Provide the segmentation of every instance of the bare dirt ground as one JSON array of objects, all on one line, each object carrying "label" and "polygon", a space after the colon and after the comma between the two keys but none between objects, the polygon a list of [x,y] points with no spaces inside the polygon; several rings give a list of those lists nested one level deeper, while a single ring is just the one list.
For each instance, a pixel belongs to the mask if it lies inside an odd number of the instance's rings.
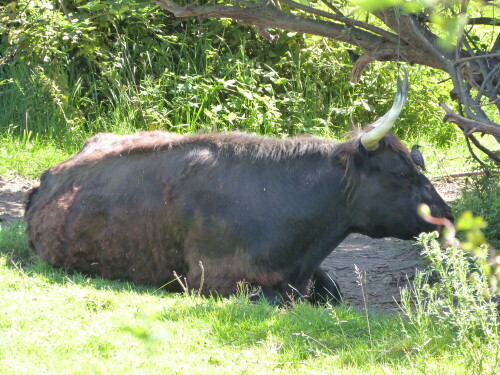
[{"label": "bare dirt ground", "polygon": [[5,222],[12,222],[24,217],[24,202],[25,196],[29,189],[30,189],[37,184],[37,182],[27,179],[19,177],[11,178],[0,176],[0,223]]},{"label": "bare dirt ground", "polygon": [[[364,307],[364,299],[369,308],[379,310],[397,310],[400,297],[400,288],[406,285],[414,276],[416,269],[424,267],[423,259],[420,254],[421,250],[413,241],[405,241],[392,238],[374,239],[358,234],[352,234],[325,259],[322,266],[339,284],[345,299],[349,304],[360,308]],[[24,212],[23,204],[26,194],[31,187],[35,186],[37,182],[18,177],[14,178],[8,178],[0,176],[0,224],[12,222],[23,218]],[[455,179],[451,180],[440,179],[432,182],[445,200],[449,202],[459,198],[463,181]],[[355,266],[359,269],[363,280],[363,290],[359,284],[360,279],[355,270]]]}]

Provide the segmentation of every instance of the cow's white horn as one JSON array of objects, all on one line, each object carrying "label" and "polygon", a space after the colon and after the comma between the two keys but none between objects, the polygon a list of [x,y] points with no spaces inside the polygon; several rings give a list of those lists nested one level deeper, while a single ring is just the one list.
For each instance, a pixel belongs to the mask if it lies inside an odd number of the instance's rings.
[{"label": "cow's white horn", "polygon": [[379,141],[382,139],[393,126],[401,111],[406,101],[408,93],[408,74],[406,69],[404,69],[404,79],[403,83],[400,76],[398,76],[397,90],[393,104],[390,110],[382,117],[370,125],[373,129],[361,136],[361,143],[366,150],[373,151],[377,149]]}]

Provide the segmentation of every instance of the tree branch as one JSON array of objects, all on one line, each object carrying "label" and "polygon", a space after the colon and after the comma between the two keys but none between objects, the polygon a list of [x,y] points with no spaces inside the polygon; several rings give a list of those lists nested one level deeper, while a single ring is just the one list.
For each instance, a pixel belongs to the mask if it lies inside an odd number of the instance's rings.
[{"label": "tree branch", "polygon": [[424,55],[428,61],[432,61],[433,66],[446,71],[447,67],[446,60],[451,56],[440,49],[436,47],[436,42],[439,38],[429,30],[422,26],[419,22],[415,22],[413,15],[404,15],[396,13],[395,8],[388,8],[374,13],[374,15],[387,25],[396,33],[399,35],[400,39],[410,45]]},{"label": "tree branch", "polygon": [[156,0],[156,3],[161,7],[172,13],[177,17],[225,18],[230,18],[235,20],[240,23],[253,25],[262,28],[276,28],[303,33],[322,36],[355,45],[376,45],[382,43],[382,38],[371,33],[356,28],[350,29],[348,34],[345,31],[345,26],[337,23],[307,18],[287,13],[282,11],[274,6],[270,0],[265,0],[256,4],[250,4],[246,7],[228,6],[224,5],[204,6],[192,6],[194,5],[181,6],[170,0]]},{"label": "tree branch", "polygon": [[479,132],[492,135],[496,137],[500,137],[500,125],[493,123],[488,124],[481,122],[468,119],[457,114],[452,111],[445,103],[441,102],[440,106],[445,110],[446,114],[443,120],[445,122],[453,122],[462,129],[467,136],[471,135],[475,132]]},{"label": "tree branch", "polygon": [[472,134],[468,136],[468,137],[476,147],[484,153],[492,160],[499,164],[500,164],[500,157],[482,145],[480,143]]},{"label": "tree branch", "polygon": [[[172,0],[155,0],[158,5],[178,17],[227,18],[233,19],[240,23],[254,25],[259,33],[269,40],[273,39],[265,29],[275,28],[302,33],[321,36],[347,43],[360,48],[367,54],[366,59],[373,61],[397,61],[402,60],[443,70],[445,66],[441,60],[436,59],[434,55],[413,45],[404,42],[398,37],[377,27],[363,24],[351,19],[342,19],[337,15],[326,12],[320,14],[343,23],[314,19],[291,14],[278,9],[271,0],[262,0],[258,3],[249,3],[245,1],[238,1],[246,6],[215,5],[209,6],[196,6],[192,5],[180,6]],[[284,0],[291,4],[293,0]],[[363,69],[358,69],[361,73]]]},{"label": "tree branch", "polygon": [[483,59],[489,59],[491,58],[500,57],[500,53],[486,53],[488,54],[480,55],[476,55],[463,58],[458,59],[460,60],[455,61],[455,65],[456,65],[469,61]]},{"label": "tree branch", "polygon": [[494,53],[499,51],[500,49],[500,34],[499,32],[494,43],[492,47],[491,52],[493,52]]},{"label": "tree branch", "polygon": [[470,25],[489,25],[493,26],[500,25],[500,19],[496,18],[484,17],[477,17],[475,18],[471,18],[467,20],[467,24]]},{"label": "tree branch", "polygon": [[465,138],[467,146],[471,155],[481,166],[485,171],[488,171],[487,173],[489,176],[488,166],[476,155],[470,143],[469,135],[468,137],[467,134],[464,133]]},{"label": "tree branch", "polygon": [[[336,14],[326,12],[295,2],[291,0],[278,0],[282,3],[287,5],[304,11],[313,14],[317,15],[337,21],[345,24],[349,26],[353,26],[362,29],[370,31],[380,36],[389,41],[396,42],[398,41],[398,36],[381,28],[362,22],[354,20],[344,16],[337,10]],[[331,9],[336,9],[328,2],[323,0]]]},{"label": "tree branch", "polygon": [[63,0],[59,0],[59,2],[67,20],[71,23],[73,23],[73,22],[67,9]]}]

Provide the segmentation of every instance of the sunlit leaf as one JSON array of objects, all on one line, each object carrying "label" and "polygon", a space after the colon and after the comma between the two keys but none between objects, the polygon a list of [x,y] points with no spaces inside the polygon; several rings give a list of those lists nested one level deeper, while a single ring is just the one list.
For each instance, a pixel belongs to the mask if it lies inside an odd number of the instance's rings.
[{"label": "sunlit leaf", "polygon": [[459,31],[467,22],[467,16],[463,14],[456,17],[446,17],[440,14],[436,13],[432,13],[430,17],[431,21],[438,26],[439,26],[442,32],[442,37],[439,41],[439,43],[442,48],[451,49],[456,43],[457,39],[460,35]]},{"label": "sunlit leaf", "polygon": [[11,2],[5,6],[6,11],[7,9],[11,11],[14,11],[15,10],[17,5],[17,1],[12,1],[14,2]]},{"label": "sunlit leaf", "polygon": [[465,211],[462,215],[457,221],[455,226],[457,230],[467,231],[468,230],[481,229],[487,227],[487,224],[482,217],[474,217],[472,212],[470,211]]},{"label": "sunlit leaf", "polygon": [[403,3],[403,0],[353,0],[353,4],[366,11],[371,12],[383,9],[389,7],[399,5]]},{"label": "sunlit leaf", "polygon": [[287,81],[288,83],[288,79],[283,77],[281,77],[273,81],[274,84],[281,85],[286,83]]}]

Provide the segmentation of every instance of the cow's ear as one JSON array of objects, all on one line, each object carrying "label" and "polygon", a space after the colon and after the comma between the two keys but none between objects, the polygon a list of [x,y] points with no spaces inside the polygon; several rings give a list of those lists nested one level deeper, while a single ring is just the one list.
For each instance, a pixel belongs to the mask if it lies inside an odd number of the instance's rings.
[{"label": "cow's ear", "polygon": [[349,153],[340,153],[337,157],[333,159],[333,163],[344,170],[346,170],[350,162],[350,157]]}]

